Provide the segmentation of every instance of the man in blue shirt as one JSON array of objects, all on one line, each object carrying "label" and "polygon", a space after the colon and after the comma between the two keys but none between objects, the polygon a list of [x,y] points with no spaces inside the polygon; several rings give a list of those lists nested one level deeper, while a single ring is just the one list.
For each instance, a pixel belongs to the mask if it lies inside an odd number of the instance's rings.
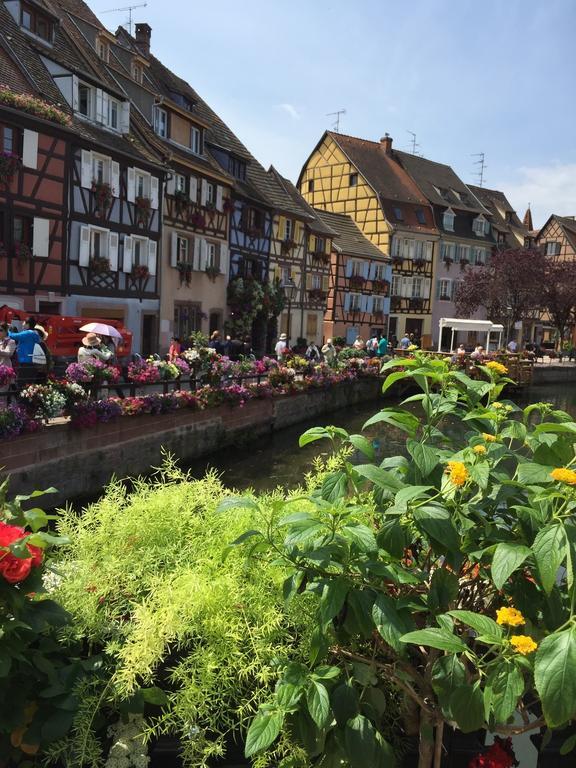
[{"label": "man in blue shirt", "polygon": [[33,361],[33,354],[35,345],[40,342],[41,338],[39,333],[35,329],[36,323],[35,318],[31,317],[25,321],[23,330],[19,332],[9,331],[9,337],[17,342],[17,347],[16,352],[18,363],[18,384],[21,389],[34,382],[36,378],[36,371]]},{"label": "man in blue shirt", "polygon": [[406,351],[411,344],[411,341],[407,333],[404,333],[404,335],[400,342],[400,348]]}]

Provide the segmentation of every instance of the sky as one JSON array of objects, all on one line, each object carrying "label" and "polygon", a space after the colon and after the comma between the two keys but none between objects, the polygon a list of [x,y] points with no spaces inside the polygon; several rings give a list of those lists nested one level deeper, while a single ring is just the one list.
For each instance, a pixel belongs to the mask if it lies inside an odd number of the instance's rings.
[{"label": "sky", "polygon": [[[266,168],[271,164],[294,181],[325,129],[334,127],[333,111],[346,109],[340,120],[340,132],[376,141],[388,131],[398,149],[410,150],[414,131],[419,153],[433,160],[451,165],[466,183],[477,183],[477,153],[485,153],[484,186],[503,190],[521,217],[530,202],[535,226],[541,226],[551,213],[576,216],[576,101],[574,97],[576,5],[575,0],[412,0],[402,3],[385,0],[259,0],[200,2],[194,0],[148,0],[147,7],[133,10],[133,22],[148,22],[152,28],[152,53],[193,86]],[[101,13],[107,9],[135,3],[139,0],[88,0],[91,8],[111,30],[127,22],[127,12]]]}]

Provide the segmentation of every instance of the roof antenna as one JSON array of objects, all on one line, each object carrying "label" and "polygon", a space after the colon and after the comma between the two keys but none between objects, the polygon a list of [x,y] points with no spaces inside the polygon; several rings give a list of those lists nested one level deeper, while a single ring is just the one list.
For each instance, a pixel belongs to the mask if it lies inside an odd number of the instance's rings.
[{"label": "roof antenna", "polygon": [[120,8],[109,9],[107,10],[101,11],[102,14],[107,13],[119,12],[128,11],[128,29],[130,36],[132,33],[132,11],[135,9],[145,7],[147,6],[147,2],[143,3]]},{"label": "roof antenna", "polygon": [[479,171],[474,174],[477,178],[479,187],[483,187],[484,179],[484,173],[487,168],[485,164],[485,152],[481,152],[470,155],[472,156],[481,158],[479,160],[474,162],[474,165],[480,166]]},{"label": "roof antenna", "polygon": [[414,155],[420,154],[416,151],[420,146],[420,144],[416,142],[416,133],[413,132],[409,130],[406,131],[412,136],[411,145],[411,153]]},{"label": "roof antenna", "polygon": [[333,130],[339,134],[340,122],[340,116],[346,114],[346,109],[342,109],[331,113],[327,113],[326,116],[331,116],[335,117],[333,125]]}]

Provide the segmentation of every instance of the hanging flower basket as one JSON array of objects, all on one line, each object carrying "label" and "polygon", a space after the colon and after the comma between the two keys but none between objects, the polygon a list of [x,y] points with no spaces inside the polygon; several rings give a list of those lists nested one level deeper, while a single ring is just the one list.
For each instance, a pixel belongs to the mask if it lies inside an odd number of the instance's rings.
[{"label": "hanging flower basket", "polygon": [[134,265],[131,272],[132,277],[138,279],[147,279],[150,274],[148,266],[144,265]]},{"label": "hanging flower basket", "polygon": [[112,204],[113,196],[111,185],[105,182],[101,182],[93,180],[91,190],[94,196],[95,210],[95,214],[97,217],[104,216]]},{"label": "hanging flower basket", "polygon": [[403,264],[403,258],[400,256],[393,256],[392,259],[392,264],[397,267],[401,267]]},{"label": "hanging flower basket", "polygon": [[138,197],[135,199],[136,211],[136,223],[141,226],[148,226],[151,209],[151,202],[150,198],[144,197]]},{"label": "hanging flower basket", "polygon": [[192,265],[187,262],[178,262],[176,266],[179,272],[180,280],[180,284],[185,283],[188,288],[191,284],[192,276]]},{"label": "hanging flower basket", "polygon": [[389,282],[385,280],[380,279],[376,279],[372,281],[372,289],[373,293],[375,293],[387,295],[389,291]]},{"label": "hanging flower basket", "polygon": [[212,282],[215,282],[217,275],[218,277],[221,273],[222,274],[220,269],[216,266],[206,266],[205,271],[208,276]]},{"label": "hanging flower basket", "polygon": [[351,288],[360,289],[364,287],[365,282],[365,278],[360,275],[352,275],[349,279],[349,285]]},{"label": "hanging flower basket", "polygon": [[16,259],[18,271],[22,271],[25,266],[32,258],[32,252],[29,246],[23,243],[17,242],[14,245],[14,255]]},{"label": "hanging flower basket", "polygon": [[95,257],[90,260],[89,266],[92,272],[97,273],[104,273],[109,272],[111,267],[109,258],[103,257]]},{"label": "hanging flower basket", "polygon": [[13,153],[7,152],[0,152],[0,184],[9,185],[13,177],[20,169],[22,164],[19,156]]}]

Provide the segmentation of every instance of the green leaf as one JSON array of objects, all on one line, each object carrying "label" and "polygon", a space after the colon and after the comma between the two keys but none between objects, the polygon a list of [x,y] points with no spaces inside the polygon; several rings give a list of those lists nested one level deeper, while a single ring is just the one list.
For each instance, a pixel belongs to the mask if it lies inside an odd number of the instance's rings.
[{"label": "green leaf", "polygon": [[435,661],[432,670],[431,684],[437,696],[446,717],[453,719],[450,709],[450,698],[454,690],[466,684],[466,673],[464,665],[456,655],[450,655],[442,656]]},{"label": "green leaf", "polygon": [[345,470],[338,470],[327,475],[322,483],[321,492],[322,498],[332,504],[345,497],[347,492],[347,476]]},{"label": "green leaf", "polygon": [[491,569],[492,579],[497,589],[500,590],[513,572],[532,554],[530,548],[520,544],[505,542],[500,542],[496,547],[493,557]]},{"label": "green leaf", "polygon": [[261,712],[256,715],[249,728],[247,734],[245,748],[245,756],[250,757],[266,749],[275,741],[279,734],[283,723],[284,713],[280,712]]},{"label": "green leaf", "polygon": [[530,485],[554,482],[550,474],[553,468],[554,467],[542,465],[535,463],[526,462],[518,465],[517,479],[520,484],[525,485]]},{"label": "green leaf", "polygon": [[346,752],[351,768],[393,768],[395,764],[394,754],[390,746],[375,730],[371,722],[362,715],[358,715],[346,723],[345,734],[345,740]]},{"label": "green leaf", "polygon": [[431,505],[425,505],[413,511],[413,516],[417,526],[427,535],[437,543],[451,552],[458,552],[460,549],[460,538],[452,522],[450,512],[442,507]]},{"label": "green leaf", "polygon": [[396,371],[396,372],[389,374],[384,381],[382,385],[382,392],[383,394],[397,381],[401,380],[405,378],[409,375],[404,371]]},{"label": "green leaf", "polygon": [[511,662],[500,667],[491,681],[493,696],[492,706],[496,722],[500,724],[505,724],[516,708],[518,701],[524,690],[524,679],[519,669]]},{"label": "green leaf", "polygon": [[302,686],[282,682],[278,687],[276,691],[276,702],[278,706],[283,712],[288,713],[295,709],[303,693],[303,689]]},{"label": "green leaf", "polygon": [[401,523],[399,519],[392,519],[384,522],[378,534],[377,540],[380,547],[394,557],[399,559],[403,557],[404,549],[408,546],[409,540],[407,531]]},{"label": "green leaf", "polygon": [[568,433],[572,434],[576,433],[576,423],[569,421],[571,422],[557,423],[552,422],[546,423],[542,423],[536,426],[534,430],[537,433],[543,432],[554,433]]},{"label": "green leaf", "polygon": [[487,616],[475,613],[471,611],[463,610],[450,610],[448,614],[471,628],[480,635],[489,638],[493,638],[495,643],[500,642],[502,637],[502,629],[494,620]]},{"label": "green leaf", "polygon": [[168,702],[168,698],[166,694],[163,690],[158,687],[154,686],[155,687],[140,689],[144,700],[148,703],[160,706],[165,706]]},{"label": "green leaf", "polygon": [[504,427],[501,432],[502,437],[507,438],[511,438],[520,440],[524,441],[526,437],[527,431],[525,425],[519,421],[512,420],[506,422]]},{"label": "green leaf", "polygon": [[424,479],[435,469],[439,462],[438,452],[425,444],[412,440],[408,440],[406,445],[408,450],[420,472]]},{"label": "green leaf", "polygon": [[313,673],[312,676],[313,679],[324,680],[328,680],[335,679],[340,676],[341,670],[339,667],[326,665],[323,665],[316,668]]},{"label": "green leaf", "polygon": [[323,729],[328,723],[330,715],[330,705],[328,692],[325,686],[318,681],[312,680],[307,690],[306,699],[309,713],[319,729]]},{"label": "green leaf", "polygon": [[459,653],[467,650],[466,644],[458,637],[439,628],[428,628],[404,634],[400,639],[401,642],[430,647],[454,653]]},{"label": "green leaf", "polygon": [[550,594],[556,580],[559,568],[566,555],[567,545],[566,535],[562,523],[554,523],[548,525],[538,533],[533,543],[532,548],[535,557],[542,586],[546,593]]},{"label": "green leaf", "polygon": [[349,584],[347,580],[343,578],[337,578],[330,581],[325,587],[322,596],[320,605],[321,615],[324,622],[329,621],[341,611],[347,596],[349,589]]},{"label": "green leaf", "polygon": [[245,541],[255,536],[262,536],[261,532],[257,530],[248,530],[242,534],[242,535],[232,542],[232,546],[240,545]]},{"label": "green leaf", "polygon": [[576,716],[576,628],[572,627],[567,630],[550,635],[542,641],[536,653],[534,675],[535,685],[541,700],[543,712],[547,723],[550,728],[558,727]]},{"label": "green leaf", "polygon": [[397,492],[395,499],[395,505],[405,507],[409,501],[416,499],[422,499],[427,498],[427,492],[433,490],[433,486],[425,485],[412,485],[403,488]]},{"label": "green leaf", "polygon": [[346,725],[347,721],[356,716],[359,712],[359,698],[356,690],[350,682],[346,682],[336,687],[332,693],[331,702],[332,709],[338,725],[342,727]]},{"label": "green leaf", "polygon": [[58,710],[52,714],[42,723],[41,730],[41,738],[43,743],[49,743],[57,741],[64,738],[72,726],[74,716],[74,712],[62,710]]},{"label": "green leaf", "polygon": [[353,445],[355,449],[359,451],[367,457],[371,461],[375,461],[375,451],[373,446],[370,440],[365,437],[361,435],[354,434],[349,436],[349,442]]},{"label": "green leaf", "polygon": [[403,648],[401,637],[408,633],[413,629],[414,625],[413,621],[408,611],[399,611],[396,606],[396,602],[393,598],[382,594],[377,597],[372,610],[372,617],[377,630],[386,642],[397,652],[401,652]]},{"label": "green leaf", "polygon": [[332,437],[329,433],[325,428],[321,427],[313,427],[301,435],[299,439],[299,447],[301,448],[312,442],[322,439],[329,439]]},{"label": "green leaf", "polygon": [[341,534],[345,536],[362,552],[372,552],[377,550],[377,545],[376,538],[372,530],[366,526],[358,523],[351,523],[344,526],[340,531]]},{"label": "green leaf", "polygon": [[576,734],[573,734],[565,740],[561,746],[559,751],[561,755],[565,756],[571,752],[576,746]]},{"label": "green leaf", "polygon": [[291,662],[286,667],[283,674],[282,681],[284,683],[288,683],[297,686],[301,686],[305,684],[308,674],[308,670],[306,666],[297,662]]},{"label": "green leaf", "polygon": [[415,415],[410,412],[401,410],[397,408],[391,408],[382,410],[369,419],[363,426],[364,431],[369,426],[379,423],[384,422],[414,437],[420,424],[419,420]]},{"label": "green leaf", "polygon": [[444,568],[438,568],[433,573],[427,598],[428,607],[434,613],[448,610],[450,603],[457,597],[459,588],[458,577],[452,572]]},{"label": "green leaf", "polygon": [[217,512],[221,513],[232,509],[239,508],[250,509],[254,511],[259,511],[259,507],[255,500],[251,498],[243,496],[231,496],[221,501],[217,508]]},{"label": "green leaf", "polygon": [[460,729],[465,733],[469,733],[480,729],[483,727],[485,719],[483,695],[479,683],[472,685],[465,685],[454,690],[450,697],[450,709]]},{"label": "green leaf", "polygon": [[485,490],[488,488],[489,480],[490,468],[488,463],[483,461],[472,465],[469,468],[470,477],[481,489]]},{"label": "green leaf", "polygon": [[356,472],[376,485],[377,487],[395,492],[403,487],[403,482],[390,472],[370,464],[365,465],[358,465],[353,468]]},{"label": "green leaf", "polygon": [[39,508],[35,508],[24,511],[24,518],[28,524],[32,531],[36,532],[42,528],[48,526],[49,518],[45,511]]}]

